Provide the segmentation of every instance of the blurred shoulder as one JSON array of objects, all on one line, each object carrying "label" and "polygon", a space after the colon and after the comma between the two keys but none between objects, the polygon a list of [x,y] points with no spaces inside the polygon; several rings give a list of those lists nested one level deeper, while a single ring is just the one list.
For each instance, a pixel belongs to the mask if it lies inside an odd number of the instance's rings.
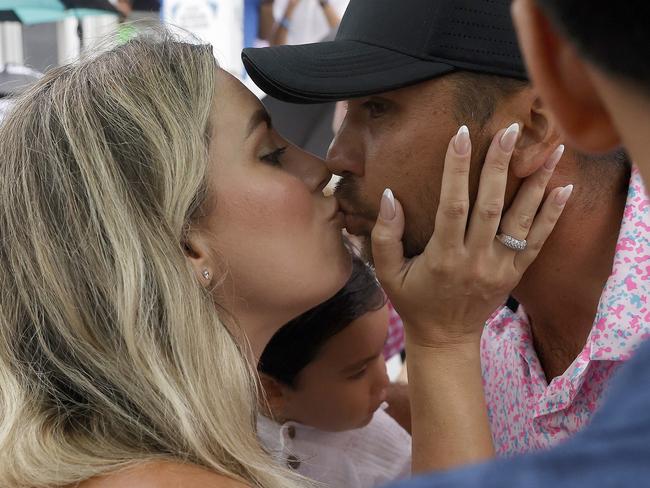
[{"label": "blurred shoulder", "polygon": [[105,476],[91,479],[81,483],[77,488],[123,488],[127,486],[131,488],[249,488],[247,485],[227,477],[215,473],[199,466],[165,461],[156,461]]}]

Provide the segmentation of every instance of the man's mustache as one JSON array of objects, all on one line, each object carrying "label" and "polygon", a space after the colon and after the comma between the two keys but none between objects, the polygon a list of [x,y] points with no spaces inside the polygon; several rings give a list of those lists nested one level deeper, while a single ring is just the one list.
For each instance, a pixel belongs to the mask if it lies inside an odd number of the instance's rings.
[{"label": "man's mustache", "polygon": [[345,213],[354,214],[371,220],[375,220],[378,214],[378,210],[376,210],[363,201],[358,184],[354,176],[344,174],[336,185],[334,195],[341,203],[342,208]]}]

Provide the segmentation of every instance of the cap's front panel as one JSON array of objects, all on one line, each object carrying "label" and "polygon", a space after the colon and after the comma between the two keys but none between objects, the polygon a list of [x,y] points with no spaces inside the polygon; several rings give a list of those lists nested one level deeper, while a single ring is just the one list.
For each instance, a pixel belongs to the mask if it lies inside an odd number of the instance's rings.
[{"label": "cap's front panel", "polygon": [[428,43],[429,49],[428,54],[435,60],[445,60],[461,68],[465,67],[493,73],[525,77],[525,70],[510,13],[510,0],[430,0],[441,8],[435,16]]},{"label": "cap's front panel", "polygon": [[426,43],[440,5],[437,0],[352,0],[349,5],[338,31],[337,40],[353,40],[383,47],[419,58],[426,58]]}]

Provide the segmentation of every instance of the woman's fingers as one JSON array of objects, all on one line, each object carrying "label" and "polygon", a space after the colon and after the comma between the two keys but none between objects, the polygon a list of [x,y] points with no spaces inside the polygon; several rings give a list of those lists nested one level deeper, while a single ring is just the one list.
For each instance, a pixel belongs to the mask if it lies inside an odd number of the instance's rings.
[{"label": "woman's fingers", "polygon": [[544,203],[540,212],[535,218],[527,239],[527,246],[526,250],[517,253],[515,257],[515,267],[519,273],[523,273],[535,259],[539,253],[547,239],[554,229],[573,191],[573,184],[568,186],[554,189],[549,195]]},{"label": "woman's fingers", "polygon": [[504,202],[504,196],[507,182],[509,165],[520,131],[520,124],[514,123],[506,129],[498,132],[492,142],[487,154],[481,174],[479,189],[476,201],[473,209],[468,233],[467,244],[473,248],[485,248],[492,245],[501,221]]},{"label": "woman's fingers", "polygon": [[405,225],[404,214],[400,203],[394,196],[390,189],[386,189],[382,196],[379,215],[371,235],[372,252],[377,276],[386,290],[390,292],[400,280],[405,267],[405,261],[402,241]]},{"label": "woman's fingers", "polygon": [[564,152],[564,145],[559,145],[540,169],[534,174],[525,180],[518,192],[515,199],[501,221],[500,232],[521,240],[527,239],[532,225],[546,191],[546,188],[554,171]]},{"label": "woman's fingers", "polygon": [[446,248],[450,247],[463,246],[465,233],[469,208],[469,197],[468,190],[471,153],[471,141],[469,131],[466,126],[462,126],[452,139],[448,147],[443,173],[440,200],[436,216],[434,237]]}]

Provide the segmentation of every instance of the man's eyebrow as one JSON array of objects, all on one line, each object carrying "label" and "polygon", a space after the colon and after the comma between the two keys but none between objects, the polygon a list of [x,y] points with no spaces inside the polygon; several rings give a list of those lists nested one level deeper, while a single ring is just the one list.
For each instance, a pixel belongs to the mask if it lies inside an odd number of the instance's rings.
[{"label": "man's eyebrow", "polygon": [[265,123],[270,130],[272,127],[272,123],[271,118],[265,108],[260,108],[252,114],[248,124],[247,130],[247,134],[246,138],[250,137],[255,130],[260,124]]}]

